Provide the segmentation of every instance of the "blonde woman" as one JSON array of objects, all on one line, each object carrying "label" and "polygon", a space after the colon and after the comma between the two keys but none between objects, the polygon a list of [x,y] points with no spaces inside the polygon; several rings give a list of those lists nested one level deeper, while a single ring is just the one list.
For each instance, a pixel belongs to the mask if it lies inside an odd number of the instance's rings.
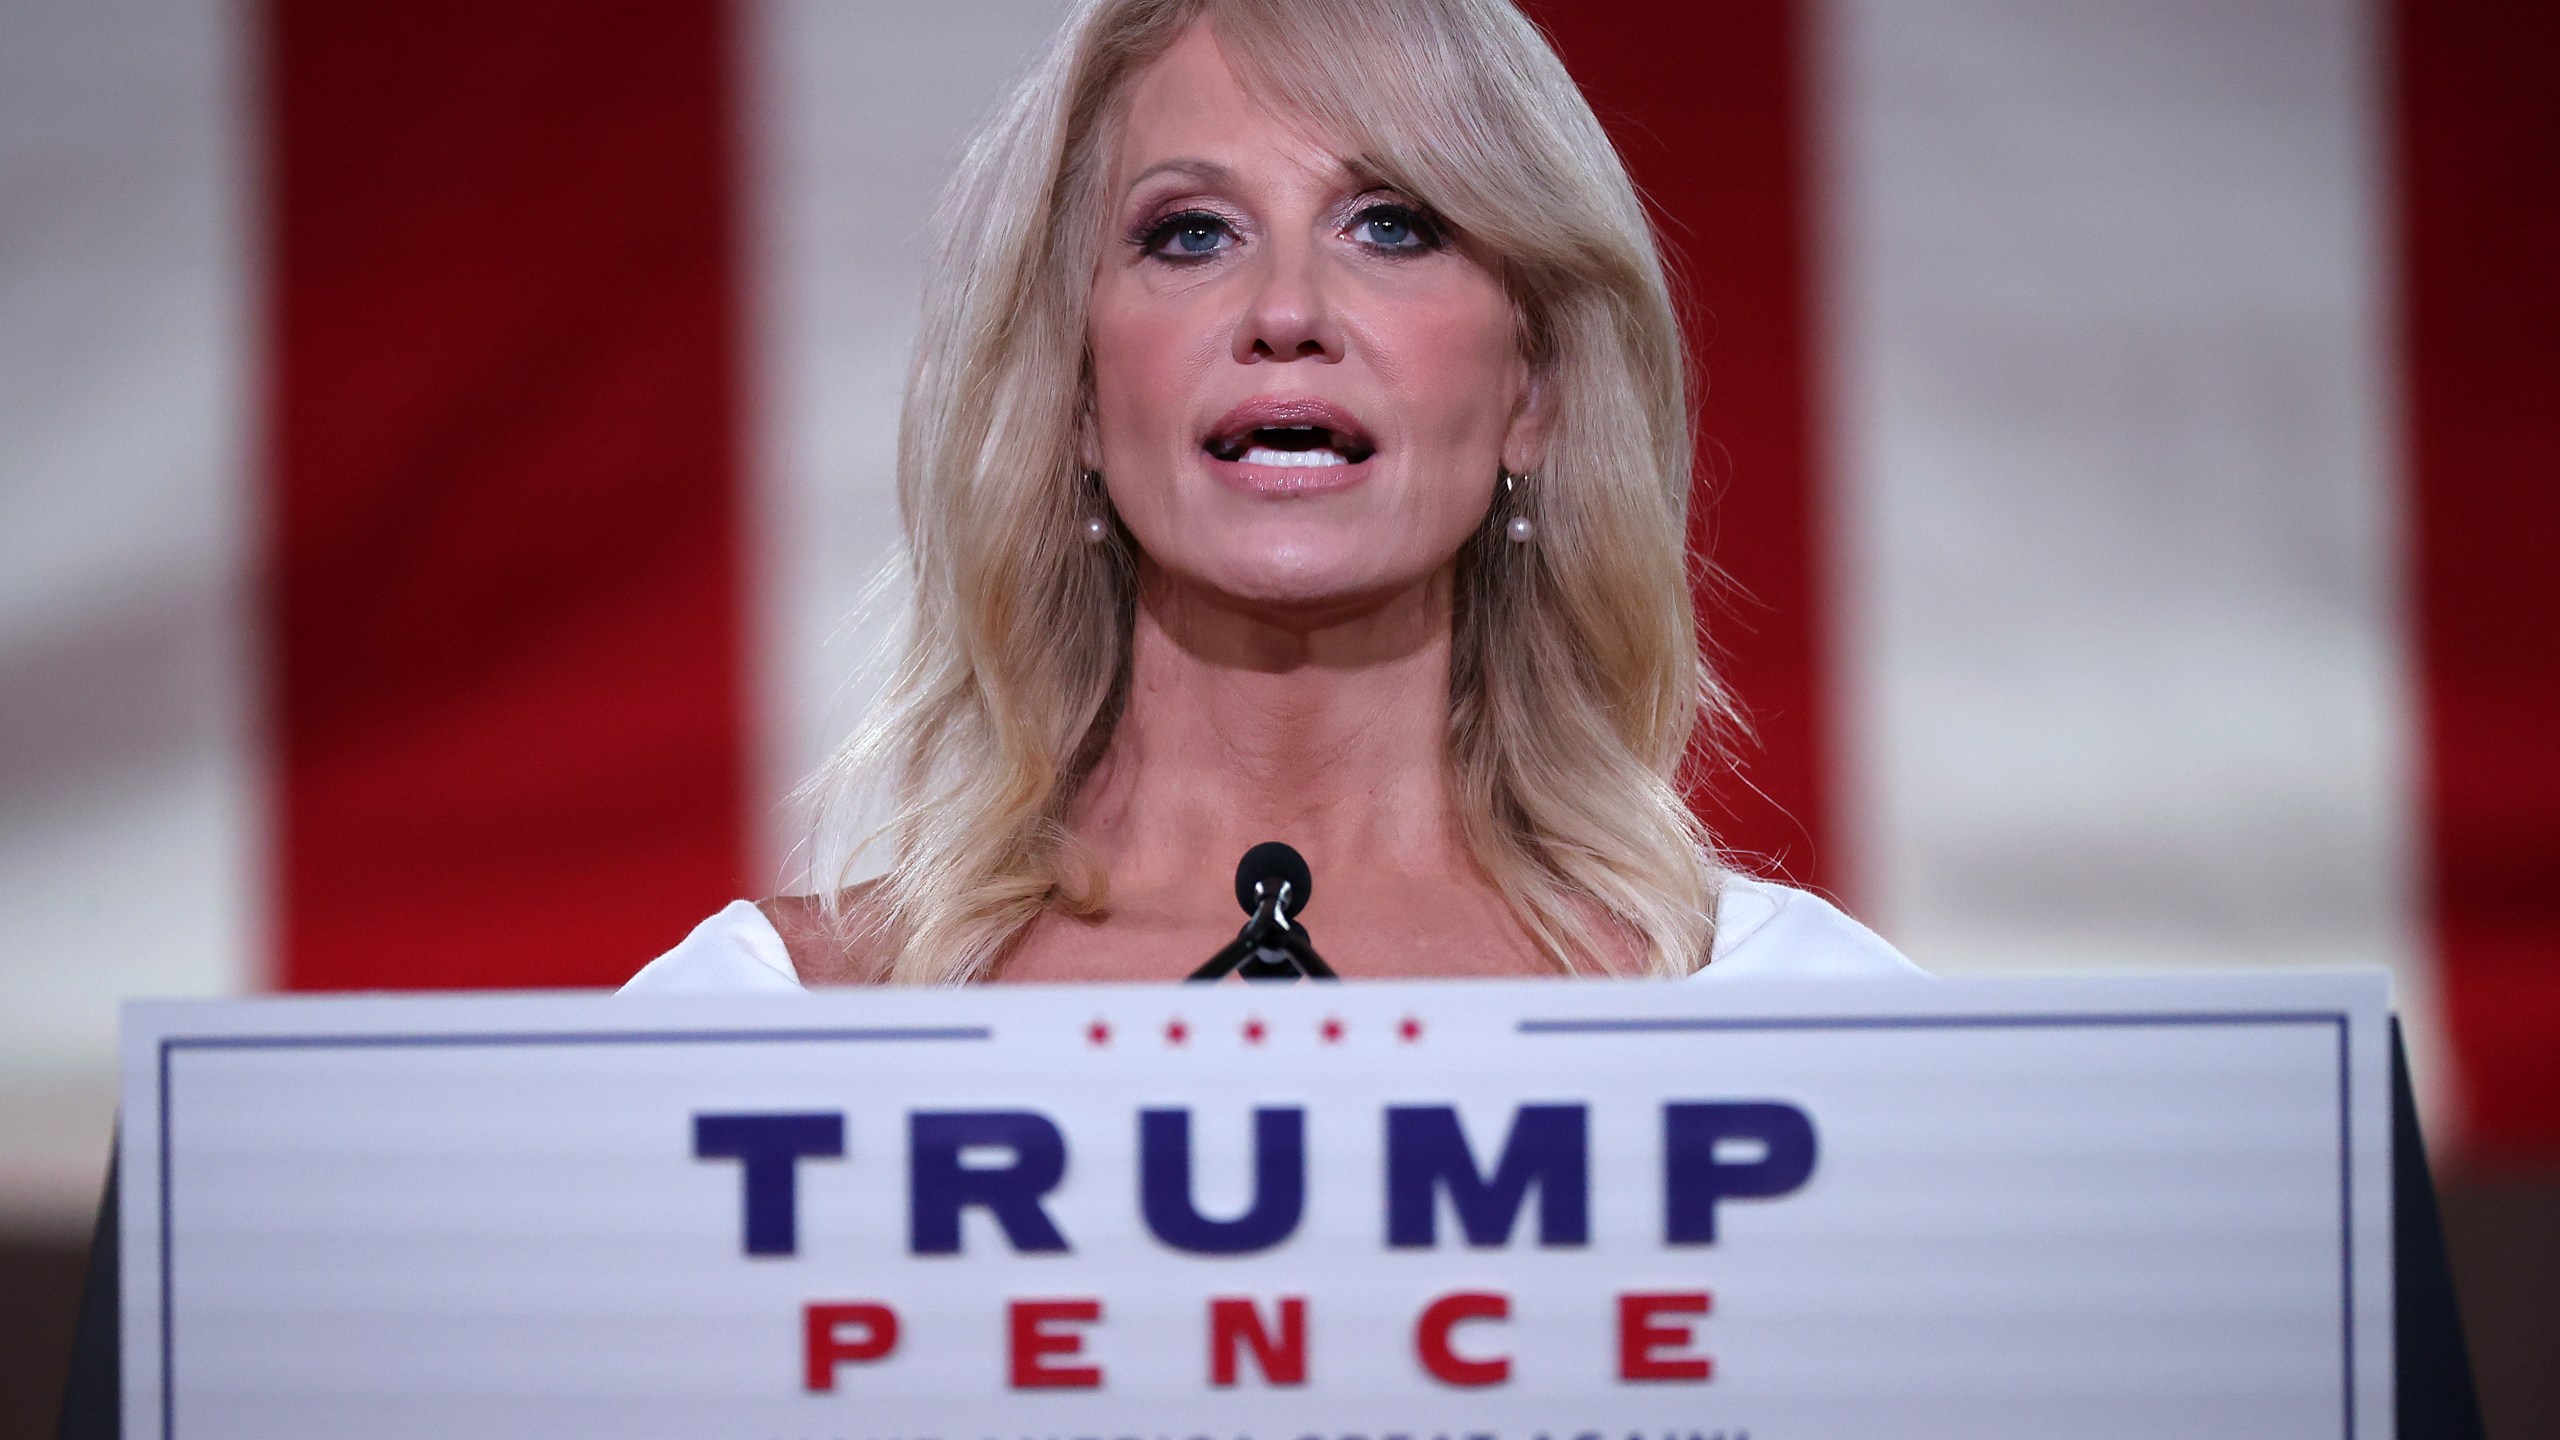
[{"label": "blonde woman", "polygon": [[[1345,977],[1910,972],[1909,961],[1818,898],[1726,870],[1673,783],[1695,731],[1725,723],[1729,704],[1701,663],[1683,544],[1691,451],[1677,328],[1643,210],[1601,127],[1541,35],[1505,0],[1088,0],[1054,51],[974,144],[946,199],[900,438],[900,493],[916,596],[907,651],[881,712],[819,780],[818,894],[728,907],[634,979],[634,990],[775,989],[842,983],[1179,979],[1235,935],[1234,857],[1269,838],[1304,852],[1317,879],[1304,920]],[[854,787],[886,783],[885,874],[852,884]]]}]

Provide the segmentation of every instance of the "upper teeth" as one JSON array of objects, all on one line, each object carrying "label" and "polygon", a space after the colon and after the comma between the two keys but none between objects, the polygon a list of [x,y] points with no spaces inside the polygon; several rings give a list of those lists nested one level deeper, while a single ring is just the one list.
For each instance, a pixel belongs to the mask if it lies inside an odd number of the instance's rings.
[{"label": "upper teeth", "polygon": [[1292,467],[1340,466],[1349,463],[1342,454],[1329,448],[1289,451],[1263,446],[1251,446],[1239,457],[1242,463],[1258,465]]}]

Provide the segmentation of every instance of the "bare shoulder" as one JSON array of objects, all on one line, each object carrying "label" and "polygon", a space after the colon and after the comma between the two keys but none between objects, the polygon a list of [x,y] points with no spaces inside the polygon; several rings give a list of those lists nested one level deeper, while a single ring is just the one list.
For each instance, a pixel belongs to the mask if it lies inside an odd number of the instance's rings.
[{"label": "bare shoulder", "polygon": [[888,969],[881,900],[877,881],[866,881],[843,892],[832,912],[819,896],[779,896],[755,902],[780,937],[799,979],[807,986],[876,984]]}]

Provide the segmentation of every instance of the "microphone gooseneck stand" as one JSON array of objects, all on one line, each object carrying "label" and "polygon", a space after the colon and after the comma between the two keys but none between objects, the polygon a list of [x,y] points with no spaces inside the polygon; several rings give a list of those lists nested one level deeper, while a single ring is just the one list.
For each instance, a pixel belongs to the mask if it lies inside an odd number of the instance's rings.
[{"label": "microphone gooseneck stand", "polygon": [[1191,974],[1190,981],[1216,982],[1231,973],[1247,981],[1334,980],[1338,978],[1311,945],[1303,926],[1294,922],[1312,891],[1311,873],[1305,859],[1290,846],[1277,841],[1260,843],[1246,852],[1237,869],[1235,885],[1238,902],[1250,917],[1236,939]]}]

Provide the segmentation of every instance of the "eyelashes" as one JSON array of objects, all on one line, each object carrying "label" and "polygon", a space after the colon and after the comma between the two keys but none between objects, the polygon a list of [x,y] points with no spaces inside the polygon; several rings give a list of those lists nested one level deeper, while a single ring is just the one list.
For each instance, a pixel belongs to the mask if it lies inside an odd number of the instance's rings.
[{"label": "eyelashes", "polygon": [[1208,210],[1185,209],[1141,225],[1129,240],[1143,255],[1186,263],[1208,258],[1239,242],[1233,226],[1223,217]]},{"label": "eyelashes", "polygon": [[1388,254],[1421,254],[1441,248],[1447,242],[1438,219],[1419,205],[1407,205],[1401,200],[1381,200],[1373,205],[1363,205],[1347,227],[1347,233],[1361,237],[1363,245]]},{"label": "eyelashes", "polygon": [[[1215,211],[1193,205],[1140,223],[1125,239],[1143,257],[1177,265],[1197,265],[1244,244],[1236,223]],[[1432,253],[1447,244],[1445,225],[1422,207],[1396,200],[1377,200],[1359,207],[1339,232],[1373,254],[1397,258]]]},{"label": "eyelashes", "polygon": [[1364,207],[1354,217],[1349,229],[1351,233],[1370,232],[1365,242],[1373,248],[1394,253],[1418,253],[1440,249],[1445,243],[1444,228],[1436,218],[1420,207],[1397,201],[1380,201]]}]

